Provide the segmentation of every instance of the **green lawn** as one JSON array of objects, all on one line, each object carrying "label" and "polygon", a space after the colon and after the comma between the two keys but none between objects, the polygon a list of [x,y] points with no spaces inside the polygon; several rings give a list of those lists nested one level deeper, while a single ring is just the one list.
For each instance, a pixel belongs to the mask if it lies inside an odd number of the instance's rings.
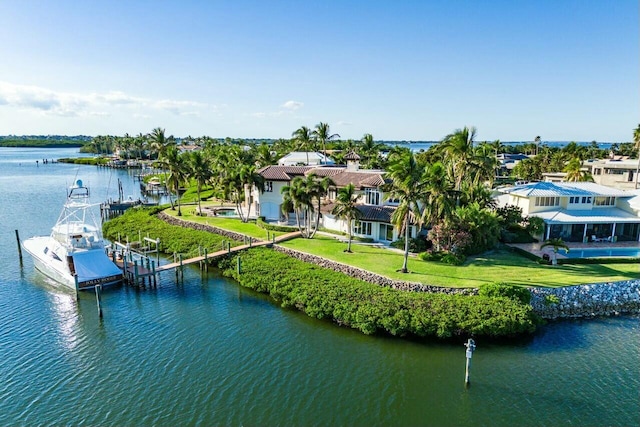
[{"label": "green lawn", "polygon": [[640,266],[636,263],[628,264],[544,266],[506,250],[498,250],[468,259],[463,266],[452,266],[436,262],[426,262],[410,256],[409,263],[410,273],[404,274],[396,271],[402,267],[403,254],[391,250],[356,244],[352,244],[353,253],[345,253],[346,244],[331,237],[317,236],[312,240],[298,238],[281,244],[284,246],[371,271],[393,279],[404,280],[439,286],[456,287],[476,287],[484,283],[503,282],[517,285],[552,286],[550,287],[635,279],[640,278]]},{"label": "green lawn", "polygon": [[[244,223],[237,218],[217,216],[218,217],[203,217],[193,214],[197,209],[197,205],[181,206],[182,217],[177,217],[177,210],[166,209],[164,212],[169,215],[188,221],[199,223],[206,224],[246,235],[254,238],[267,239],[267,230],[261,228],[256,225],[255,221]],[[215,203],[203,203],[202,207],[210,205],[220,206],[219,202]],[[276,236],[286,233],[280,232],[268,231],[271,237],[275,232]]]}]

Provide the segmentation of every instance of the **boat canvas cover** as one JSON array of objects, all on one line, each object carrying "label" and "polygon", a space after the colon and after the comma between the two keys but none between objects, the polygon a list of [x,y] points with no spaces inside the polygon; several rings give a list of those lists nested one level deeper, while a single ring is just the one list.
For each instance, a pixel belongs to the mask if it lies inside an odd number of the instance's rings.
[{"label": "boat canvas cover", "polygon": [[119,267],[112,262],[105,253],[100,250],[94,250],[90,251],[73,253],[73,256],[75,269],[78,276],[78,282],[81,283],[89,281],[96,281],[96,284],[100,283],[102,278],[110,278],[112,282],[115,276],[121,279],[122,273]]}]

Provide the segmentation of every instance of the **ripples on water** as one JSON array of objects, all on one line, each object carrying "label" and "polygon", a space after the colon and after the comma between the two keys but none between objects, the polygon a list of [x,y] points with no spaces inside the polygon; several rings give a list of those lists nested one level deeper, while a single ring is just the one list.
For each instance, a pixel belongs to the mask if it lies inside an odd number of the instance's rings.
[{"label": "ripples on water", "polygon": [[[175,285],[171,273],[164,276],[158,289],[137,290],[124,287],[103,292],[103,320],[98,317],[94,295],[84,292],[77,302],[75,296],[50,284],[26,257],[23,270],[18,266],[14,228],[28,236],[27,230],[50,227],[59,212],[59,202],[45,192],[37,198],[16,200],[12,206],[0,203],[0,255],[6,262],[0,273],[0,425],[297,425],[639,425],[640,372],[639,317],[626,317],[550,324],[532,338],[504,345],[480,341],[472,359],[471,388],[464,389],[464,348],[461,343],[436,343],[367,336],[278,307],[268,297],[245,290],[213,273],[203,278],[197,269],[187,269],[184,285]],[[13,194],[15,185],[8,190],[0,156],[0,194]],[[107,182],[108,176],[98,172],[88,177],[95,182]],[[64,183],[65,174],[54,179]],[[51,213],[42,206],[55,206]]]}]

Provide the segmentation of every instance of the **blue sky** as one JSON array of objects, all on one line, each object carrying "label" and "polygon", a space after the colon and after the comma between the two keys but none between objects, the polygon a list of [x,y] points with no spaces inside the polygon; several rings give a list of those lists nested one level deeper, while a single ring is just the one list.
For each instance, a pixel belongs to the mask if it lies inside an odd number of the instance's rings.
[{"label": "blue sky", "polygon": [[243,138],[287,138],[302,124],[312,128],[322,120],[344,138],[360,139],[365,132],[380,140],[438,140],[462,126],[476,126],[477,140],[532,141],[538,134],[546,141],[628,142],[640,120],[640,87],[639,12],[637,0],[437,1],[265,1],[59,1],[3,0],[0,5],[0,135],[17,134],[116,135],[146,133],[159,126],[166,129],[167,134]]}]

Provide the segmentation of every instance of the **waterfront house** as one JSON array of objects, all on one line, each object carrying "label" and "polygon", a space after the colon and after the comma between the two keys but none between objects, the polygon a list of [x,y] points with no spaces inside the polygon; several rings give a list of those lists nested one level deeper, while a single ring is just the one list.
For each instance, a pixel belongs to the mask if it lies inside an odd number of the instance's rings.
[{"label": "waterfront house", "polygon": [[589,182],[533,182],[520,185],[498,188],[497,202],[499,206],[511,205],[520,207],[523,214],[543,218],[545,225],[542,239],[561,238],[567,242],[597,242],[640,241],[640,203],[637,203],[637,194]]},{"label": "waterfront house", "polygon": [[[352,232],[354,236],[371,239],[376,242],[389,243],[399,238],[399,232],[391,223],[391,217],[397,206],[397,201],[385,200],[383,186],[385,182],[385,171],[360,169],[359,164],[359,156],[351,151],[345,158],[347,165],[292,166],[276,165],[267,166],[257,171],[265,180],[265,188],[264,192],[257,191],[254,187],[251,199],[254,204],[253,211],[267,221],[283,223],[287,221],[281,210],[283,199],[281,192],[283,187],[289,185],[296,176],[302,177],[314,174],[320,177],[328,177],[335,183],[329,189],[328,194],[321,202],[321,226],[330,230],[345,232],[349,231],[344,220],[336,218],[331,212],[335,205],[338,189],[353,183],[359,196],[358,207],[362,214],[362,218],[354,223]],[[410,236],[415,237],[418,231],[415,226],[410,226]],[[288,216],[293,219],[293,214]]]}]

